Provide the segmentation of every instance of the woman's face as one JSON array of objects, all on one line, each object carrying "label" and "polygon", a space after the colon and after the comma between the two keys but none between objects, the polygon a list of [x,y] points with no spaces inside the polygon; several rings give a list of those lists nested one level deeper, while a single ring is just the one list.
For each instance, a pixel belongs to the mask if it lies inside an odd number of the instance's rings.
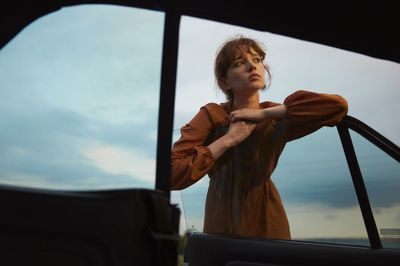
[{"label": "woman's face", "polygon": [[265,70],[263,62],[261,56],[257,53],[251,48],[250,48],[248,52],[239,54],[237,56],[231,65],[227,72],[227,76],[225,82],[225,90],[232,90],[234,97],[248,96],[252,94],[265,86]]}]

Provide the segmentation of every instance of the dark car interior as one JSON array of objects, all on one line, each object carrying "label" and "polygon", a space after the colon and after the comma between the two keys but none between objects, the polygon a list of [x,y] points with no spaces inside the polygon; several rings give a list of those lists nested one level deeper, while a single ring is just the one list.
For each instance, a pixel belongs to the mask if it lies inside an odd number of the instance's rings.
[{"label": "dark car interior", "polygon": [[[400,64],[400,41],[397,37],[399,3],[395,1],[264,1],[255,1],[250,4],[236,1],[172,1],[152,0],[104,1],[55,0],[51,1],[24,1],[4,2],[0,3],[0,50],[32,21],[63,7],[84,4],[104,4],[121,5],[165,12],[158,124],[156,179],[154,190],[144,189],[109,190],[80,192],[44,190],[0,185],[1,210],[0,229],[0,265],[177,265],[177,248],[179,236],[179,208],[170,203],[170,189],[171,163],[170,152],[172,140],[180,17],[184,15],[216,21],[279,34],[347,50]],[[193,233],[189,236],[185,253],[185,263],[190,266],[201,265],[262,266],[287,265],[398,265],[400,260],[400,250],[383,248],[381,242],[350,135],[349,129],[358,133],[395,160],[400,163],[400,150],[398,146],[356,118],[348,116],[337,127],[362,213],[370,244],[368,247],[251,238],[249,239]],[[265,16],[254,16],[254,7],[265,7]]]}]

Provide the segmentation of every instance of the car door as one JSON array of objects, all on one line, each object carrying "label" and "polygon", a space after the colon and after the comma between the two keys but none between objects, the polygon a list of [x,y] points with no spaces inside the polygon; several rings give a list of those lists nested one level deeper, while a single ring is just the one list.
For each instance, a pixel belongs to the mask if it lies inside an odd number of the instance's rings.
[{"label": "car door", "polygon": [[[309,190],[307,195],[298,192],[303,188],[296,183],[296,190],[290,189],[290,185],[277,182],[278,187],[295,195],[287,197],[286,192],[282,193],[292,227],[293,241],[271,239],[228,237],[205,234],[197,232],[190,232],[187,243],[186,258],[188,265],[343,265],[397,265],[400,254],[398,207],[400,200],[398,195],[400,151],[398,147],[371,128],[353,117],[347,117],[337,127],[338,131],[331,129],[318,133],[324,137],[310,136],[309,141],[319,142],[314,146],[308,142],[307,146],[314,152],[335,153],[323,146],[336,145],[335,141],[342,143],[341,151],[343,160],[349,166],[345,168],[339,167],[340,162],[329,155],[319,154],[319,160],[303,151],[302,158],[309,156],[320,164],[312,169],[308,168],[306,172],[308,180],[304,180],[303,167],[293,169],[296,174],[296,179],[303,179],[302,182],[314,181],[306,186]],[[311,180],[314,170],[327,186],[313,186],[316,180]],[[283,158],[283,168],[288,169],[292,163],[302,159],[298,157],[290,163],[291,158]],[[278,175],[285,174],[287,179],[291,171],[277,169]],[[336,181],[344,174],[349,180],[345,183]],[[320,202],[319,206],[312,206],[310,199],[313,203]],[[352,183],[354,184],[354,189],[347,187]],[[297,150],[303,144],[298,144]],[[328,179],[331,175],[335,179]]]},{"label": "car door", "polygon": [[[37,2],[31,1],[32,6],[25,2],[4,16],[11,19],[0,31],[6,35],[22,25],[13,20],[30,20],[42,12],[44,16],[40,16],[0,49],[0,265],[175,265],[179,210],[169,204],[167,193],[155,190],[156,174],[157,125],[159,108],[160,76],[162,56],[164,13],[124,6],[106,5],[74,5],[46,14],[47,10],[53,10],[54,6],[37,6]],[[145,35],[145,40],[135,37]],[[24,13],[26,7],[30,12]]]}]

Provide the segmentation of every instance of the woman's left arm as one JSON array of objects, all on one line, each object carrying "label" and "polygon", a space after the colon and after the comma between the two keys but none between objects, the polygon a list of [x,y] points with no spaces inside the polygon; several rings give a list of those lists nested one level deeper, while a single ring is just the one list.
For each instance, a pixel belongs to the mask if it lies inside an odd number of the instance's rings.
[{"label": "woman's left arm", "polygon": [[232,121],[245,120],[253,122],[259,122],[266,119],[285,120],[287,124],[285,137],[287,141],[299,138],[305,135],[309,134],[323,126],[333,126],[339,123],[347,113],[348,109],[347,101],[341,96],[334,94],[318,93],[300,90],[288,96],[282,104],[262,109],[252,109],[246,108],[233,111],[230,115],[230,120]]},{"label": "woman's left arm", "polygon": [[316,124],[322,126],[333,126],[340,122],[347,113],[348,109],[347,101],[341,96],[334,94],[318,93],[301,90],[292,94],[285,99],[284,104],[286,107],[286,113],[285,118],[291,121]]},{"label": "woman's left arm", "polygon": [[323,126],[334,126],[339,123],[348,112],[348,105],[346,100],[342,96],[334,94],[318,93],[301,90],[292,94],[285,99],[284,104],[286,107],[285,119],[287,122],[287,127],[285,136],[287,141],[299,138],[311,133]]},{"label": "woman's left arm", "polygon": [[275,106],[266,108],[256,109],[245,108],[237,110],[231,112],[230,117],[230,122],[234,122],[242,120],[254,122],[259,122],[268,118],[273,119],[280,120],[285,118],[286,112],[286,107],[284,104],[280,104]]}]

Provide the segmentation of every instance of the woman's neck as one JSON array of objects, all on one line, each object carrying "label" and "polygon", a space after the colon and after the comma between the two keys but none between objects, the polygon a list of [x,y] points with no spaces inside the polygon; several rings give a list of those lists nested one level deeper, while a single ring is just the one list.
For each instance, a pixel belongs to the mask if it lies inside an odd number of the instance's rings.
[{"label": "woman's neck", "polygon": [[233,102],[233,109],[237,109],[248,108],[258,109],[259,107],[260,102],[259,99],[259,93],[255,93],[249,97],[234,97]]}]

